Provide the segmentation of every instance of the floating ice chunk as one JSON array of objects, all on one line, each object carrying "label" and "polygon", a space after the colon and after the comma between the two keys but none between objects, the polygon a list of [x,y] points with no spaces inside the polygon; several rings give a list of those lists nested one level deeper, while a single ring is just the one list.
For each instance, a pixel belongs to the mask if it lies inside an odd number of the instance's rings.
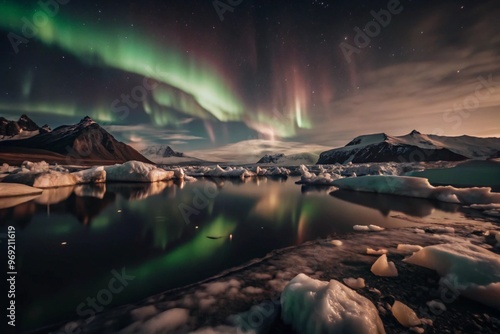
[{"label": "floating ice chunk", "polygon": [[174,176],[178,179],[184,179],[185,175],[185,173],[183,169],[181,168],[177,168],[175,169],[174,170]]},{"label": "floating ice chunk", "polygon": [[397,249],[398,250],[405,253],[413,253],[418,251],[422,249],[423,247],[418,245],[404,244],[398,244]]},{"label": "floating ice chunk", "polygon": [[333,240],[332,239],[331,244],[338,247],[343,245],[343,242],[340,240]]},{"label": "floating ice chunk", "polygon": [[392,307],[392,312],[394,316],[402,326],[409,328],[421,325],[421,321],[413,310],[406,305],[398,301],[395,301]]},{"label": "floating ice chunk", "polygon": [[371,268],[371,272],[376,275],[378,276],[389,277],[394,277],[398,276],[398,272],[394,262],[388,262],[387,260],[387,256],[388,255],[384,254],[378,258],[372,266]]},{"label": "floating ice chunk", "polygon": [[94,183],[101,183],[106,182],[106,170],[105,172],[104,167],[101,166],[99,167],[95,167],[90,169],[84,170],[78,172],[70,173],[76,178],[76,182],[79,184]]},{"label": "floating ice chunk", "polygon": [[332,185],[341,189],[359,191],[399,195],[413,197],[434,199],[446,202],[466,204],[473,204],[500,203],[500,193],[492,193],[490,188],[456,188],[449,186],[443,186],[435,187],[430,184],[427,179],[415,177],[401,176],[393,176],[381,175],[379,176],[365,176],[359,177],[338,179],[332,182]]},{"label": "floating ice chunk", "polygon": [[500,256],[481,247],[473,245],[469,243],[450,243],[430,246],[426,247],[404,260],[409,263],[435,270],[442,276],[441,283],[458,291],[465,296],[479,302],[496,308],[500,308]]},{"label": "floating ice chunk", "polygon": [[324,333],[354,333],[358,334],[367,333],[386,333],[377,310],[370,300],[362,296],[343,284],[335,280],[328,282],[312,279],[304,274],[299,274],[288,283],[281,296],[282,316],[285,323],[291,325],[299,333],[317,334]]},{"label": "floating ice chunk", "polygon": [[74,185],[78,183],[78,179],[75,175],[67,173],[52,171],[48,171],[50,172],[45,172],[36,176],[33,183],[33,187],[40,188],[49,188],[56,187],[69,186]]},{"label": "floating ice chunk", "polygon": [[376,250],[375,250],[371,248],[367,248],[366,253],[369,255],[380,255],[387,254],[388,252],[388,250],[383,248]]},{"label": "floating ice chunk", "polygon": [[118,182],[156,182],[166,180],[174,179],[174,171],[167,171],[150,164],[137,161],[129,161],[119,165],[109,166],[104,167],[107,181]]},{"label": "floating ice chunk", "polygon": [[353,289],[360,289],[365,287],[365,280],[362,278],[344,278],[343,281],[346,285]]},{"label": "floating ice chunk", "polygon": [[359,231],[381,231],[385,230],[385,229],[379,226],[375,225],[354,225],[353,228],[354,230]]}]

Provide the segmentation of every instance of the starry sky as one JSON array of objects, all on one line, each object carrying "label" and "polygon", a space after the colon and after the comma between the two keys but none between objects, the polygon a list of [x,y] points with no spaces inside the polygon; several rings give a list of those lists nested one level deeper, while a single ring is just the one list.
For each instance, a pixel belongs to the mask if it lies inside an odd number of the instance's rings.
[{"label": "starry sky", "polygon": [[249,139],[266,139],[323,145],[330,147],[343,146],[357,135],[380,132],[401,136],[415,129],[423,133],[450,135],[500,136],[500,5],[498,1],[448,0],[441,1],[393,0],[376,1],[304,0],[259,0],[111,1],[47,0],[44,6],[37,1],[0,0],[0,115],[13,120],[25,112],[40,125],[47,123],[52,127],[77,122],[86,115],[91,116],[119,139],[139,148],[154,144],[168,144],[180,151],[209,149]]}]

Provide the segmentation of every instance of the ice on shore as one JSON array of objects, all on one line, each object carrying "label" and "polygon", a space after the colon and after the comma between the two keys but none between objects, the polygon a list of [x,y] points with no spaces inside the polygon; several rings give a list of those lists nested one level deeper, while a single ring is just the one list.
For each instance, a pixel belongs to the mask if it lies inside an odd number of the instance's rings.
[{"label": "ice on shore", "polygon": [[142,323],[138,321],[127,327],[120,332],[120,333],[124,334],[129,333],[168,333],[182,330],[183,326],[184,328],[189,319],[189,309],[175,308],[160,313],[154,316],[150,319]]},{"label": "ice on shore", "polygon": [[375,261],[371,268],[371,272],[377,276],[388,277],[394,277],[398,276],[398,271],[393,261],[389,262],[388,262],[386,254],[383,254]]},{"label": "ice on shore", "polygon": [[299,274],[288,283],[281,296],[282,316],[284,322],[291,325],[297,332],[313,334],[328,333],[351,333],[360,334],[385,333],[385,329],[376,309],[372,302],[338,281],[333,280],[329,282],[313,279],[303,274]]},{"label": "ice on shore", "polygon": [[430,246],[425,247],[403,261],[435,270],[442,277],[440,283],[442,285],[453,291],[457,291],[469,298],[489,306],[500,308],[500,256],[481,247],[468,243],[449,243]]},{"label": "ice on shore", "polygon": [[380,255],[387,254],[388,252],[388,250],[383,248],[376,250],[371,248],[367,248],[366,253],[369,255]]},{"label": "ice on shore", "polygon": [[422,324],[422,322],[411,308],[404,304],[396,300],[392,306],[392,313],[399,323],[404,326],[408,328],[418,326]]},{"label": "ice on shore", "polygon": [[449,186],[441,186],[435,187],[430,184],[427,179],[403,176],[388,176],[382,175],[380,176],[367,176],[338,179],[332,182],[332,185],[341,189],[357,191],[397,195],[412,197],[432,199],[450,203],[467,204],[477,204],[500,203],[500,193],[492,193],[490,188],[456,188]]},{"label": "ice on shore", "polygon": [[370,224],[372,225],[354,225],[353,228],[356,231],[373,231],[377,232],[385,230],[385,228],[376,225]]},{"label": "ice on shore", "polygon": [[424,247],[418,246],[420,245],[402,244],[398,244],[397,246],[397,250],[408,254],[416,252],[422,249]]},{"label": "ice on shore", "polygon": [[352,278],[344,278],[343,281],[347,286],[353,289],[361,289],[365,287],[365,280],[362,278],[354,278],[350,277]]}]

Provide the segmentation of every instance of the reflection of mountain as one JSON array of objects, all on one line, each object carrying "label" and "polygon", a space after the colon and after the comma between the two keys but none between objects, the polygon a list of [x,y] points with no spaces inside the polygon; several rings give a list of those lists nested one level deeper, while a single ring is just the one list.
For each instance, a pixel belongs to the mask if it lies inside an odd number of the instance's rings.
[{"label": "reflection of mountain", "polygon": [[426,199],[410,198],[392,195],[391,195],[357,192],[338,190],[331,192],[331,195],[336,198],[356,204],[375,209],[381,212],[384,216],[388,216],[391,211],[395,211],[402,212],[410,216],[423,217],[430,215],[436,208],[448,212],[454,212],[458,210],[458,205],[443,205],[439,202],[434,202]]}]

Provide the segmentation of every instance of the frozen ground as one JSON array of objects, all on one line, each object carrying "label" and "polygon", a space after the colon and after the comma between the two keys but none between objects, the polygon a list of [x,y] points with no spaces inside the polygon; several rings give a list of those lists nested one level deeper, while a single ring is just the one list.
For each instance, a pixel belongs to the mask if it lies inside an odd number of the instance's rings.
[{"label": "frozen ground", "polygon": [[[479,217],[475,219],[465,217],[443,224],[438,216],[424,219],[412,219],[418,228],[389,229],[375,232],[355,231],[341,240],[324,239],[272,252],[262,259],[258,259],[198,284],[156,295],[134,305],[126,305],[101,314],[87,322],[79,320],[61,325],[60,331],[82,329],[86,333],[118,332],[123,333],[292,333],[294,327],[301,333],[333,333],[335,329],[344,329],[346,333],[356,333],[375,328],[380,332],[379,317],[386,333],[424,332],[429,333],[498,333],[500,329],[500,308],[498,304],[498,285],[500,281],[500,249],[497,244],[500,233],[499,221],[495,218]],[[386,250],[389,261],[393,262],[398,272],[397,276],[387,277],[374,275],[370,269],[380,256],[370,250]],[[365,284],[351,289],[341,282],[353,284],[362,278]],[[415,316],[409,316],[405,305],[414,312]],[[336,318],[339,313],[344,316]]]}]

